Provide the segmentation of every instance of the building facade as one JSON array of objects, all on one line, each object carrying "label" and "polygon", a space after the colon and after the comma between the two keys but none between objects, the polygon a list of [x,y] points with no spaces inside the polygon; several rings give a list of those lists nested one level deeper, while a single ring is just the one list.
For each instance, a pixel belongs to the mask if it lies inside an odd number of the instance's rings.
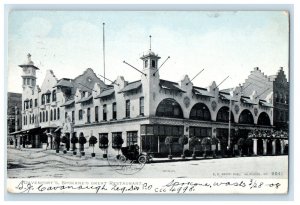
[{"label": "building facade", "polygon": [[[28,63],[19,66],[23,69],[22,120],[23,118],[22,130],[16,134],[20,139],[16,145],[18,147],[29,144],[33,147],[47,146],[54,149],[54,140],[56,136],[66,136],[69,141],[74,136],[84,136],[88,141],[91,136],[98,137],[98,144],[101,137],[107,137],[109,142],[108,147],[108,153],[115,153],[114,137],[121,136],[124,141],[123,146],[138,144],[142,151],[151,152],[158,156],[167,155],[169,148],[165,141],[167,137],[172,137],[173,141],[172,147],[174,153],[182,153],[183,149],[191,150],[191,144],[180,145],[178,140],[181,136],[196,137],[199,141],[195,148],[199,152],[203,151],[201,144],[204,138],[208,138],[215,142],[214,150],[221,151],[228,149],[237,150],[238,142],[241,138],[245,140],[251,137],[251,154],[283,154],[284,141],[285,137],[274,137],[271,133],[274,128],[274,101],[273,90],[269,90],[263,95],[257,92],[255,88],[248,92],[241,85],[229,91],[221,91],[213,81],[207,88],[194,86],[187,75],[179,83],[161,79],[159,75],[158,66],[160,57],[150,50],[140,58],[143,65],[141,78],[133,82],[127,82],[121,75],[109,86],[99,79],[92,69],[88,68],[83,74],[73,79],[57,79],[51,70],[47,71],[45,79],[41,87],[37,86],[35,72],[38,68],[33,63],[28,54]],[[254,134],[258,131],[265,135],[258,137]],[[89,142],[84,146],[88,148]]]}]

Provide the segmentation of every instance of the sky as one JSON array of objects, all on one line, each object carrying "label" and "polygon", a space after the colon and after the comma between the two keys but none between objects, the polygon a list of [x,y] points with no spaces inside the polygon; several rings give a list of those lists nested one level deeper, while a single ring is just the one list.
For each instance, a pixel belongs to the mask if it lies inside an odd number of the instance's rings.
[{"label": "sky", "polygon": [[74,78],[83,73],[85,69],[91,68],[98,74],[103,75],[103,62],[102,23],[105,22],[105,35],[106,75],[108,79],[114,80],[119,76],[124,76],[125,80],[132,81],[140,79],[141,74],[122,62],[123,60],[142,70],[142,62],[140,58],[149,48],[149,35],[152,35],[152,50],[161,57],[160,64],[170,55],[170,58],[159,71],[162,79],[178,82],[187,74],[192,79],[200,70],[205,69],[198,77],[193,80],[193,85],[201,87],[208,87],[213,80],[218,84],[229,75],[227,80],[220,85],[220,89],[234,87],[243,82],[254,68],[258,67],[267,75],[275,75],[281,66],[288,77],[289,53],[289,17],[286,11],[196,11],[147,11],[143,12],[131,11],[13,11],[9,14],[8,27],[8,92],[22,92],[22,69],[17,66],[27,61],[27,54],[31,53],[33,63],[41,69],[37,73],[37,84],[41,86],[47,70],[51,69],[58,79],[64,78]]}]

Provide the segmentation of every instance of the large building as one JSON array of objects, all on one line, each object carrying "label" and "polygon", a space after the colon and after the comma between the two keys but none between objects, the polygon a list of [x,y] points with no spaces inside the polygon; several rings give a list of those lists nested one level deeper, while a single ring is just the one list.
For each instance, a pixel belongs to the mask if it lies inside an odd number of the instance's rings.
[{"label": "large building", "polygon": [[[142,150],[159,155],[166,155],[169,149],[165,142],[166,137],[171,136],[174,142],[172,146],[175,153],[182,153],[182,146],[177,142],[180,136],[197,137],[200,143],[196,147],[196,151],[202,151],[201,140],[208,137],[217,143],[215,149],[223,151],[231,147],[236,149],[239,138],[247,139],[251,135],[251,154],[282,154],[286,141],[286,137],[274,137],[271,133],[278,118],[274,118],[274,90],[268,90],[263,94],[249,87],[245,90],[245,85],[237,87],[229,91],[220,91],[215,82],[205,87],[194,86],[187,75],[178,83],[160,78],[158,68],[160,57],[151,50],[140,57],[143,67],[141,78],[133,82],[127,82],[123,77],[119,77],[109,86],[99,79],[92,69],[88,68],[83,74],[73,79],[57,79],[52,71],[48,70],[41,87],[36,84],[36,72],[37,68],[31,60],[32,56],[28,55],[28,62],[20,66],[23,70],[22,118],[23,118],[22,130],[14,134],[18,137],[16,147],[24,146],[28,143],[33,147],[40,147],[46,144],[53,149],[55,136],[65,136],[69,139],[73,136],[83,136],[88,140],[92,136],[99,138],[103,136],[108,138],[109,142],[108,153],[114,153],[113,139],[117,136],[121,136],[124,141],[123,147],[138,143]],[[252,135],[257,131],[265,133],[262,137]],[[191,149],[190,144],[186,144],[184,148]],[[88,142],[85,146],[89,146]]]}]

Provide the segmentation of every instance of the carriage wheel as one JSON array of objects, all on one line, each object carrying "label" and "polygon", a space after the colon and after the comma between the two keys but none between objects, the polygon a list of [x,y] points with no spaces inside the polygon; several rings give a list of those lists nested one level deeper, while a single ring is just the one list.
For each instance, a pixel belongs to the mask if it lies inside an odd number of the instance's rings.
[{"label": "carriage wheel", "polygon": [[147,161],[147,157],[144,155],[142,155],[138,157],[138,162],[141,164],[145,164]]}]

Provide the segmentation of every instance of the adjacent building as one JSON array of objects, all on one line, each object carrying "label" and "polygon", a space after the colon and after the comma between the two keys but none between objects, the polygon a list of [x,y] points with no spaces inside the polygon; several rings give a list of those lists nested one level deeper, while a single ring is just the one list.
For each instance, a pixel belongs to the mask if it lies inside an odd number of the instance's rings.
[{"label": "adjacent building", "polygon": [[22,117],[21,113],[22,109],[22,94],[20,93],[16,93],[8,92],[7,97],[7,132],[9,135],[8,136],[8,144],[11,145],[14,143],[14,136],[9,134],[10,133],[12,133],[16,131],[21,130],[22,126]]}]

